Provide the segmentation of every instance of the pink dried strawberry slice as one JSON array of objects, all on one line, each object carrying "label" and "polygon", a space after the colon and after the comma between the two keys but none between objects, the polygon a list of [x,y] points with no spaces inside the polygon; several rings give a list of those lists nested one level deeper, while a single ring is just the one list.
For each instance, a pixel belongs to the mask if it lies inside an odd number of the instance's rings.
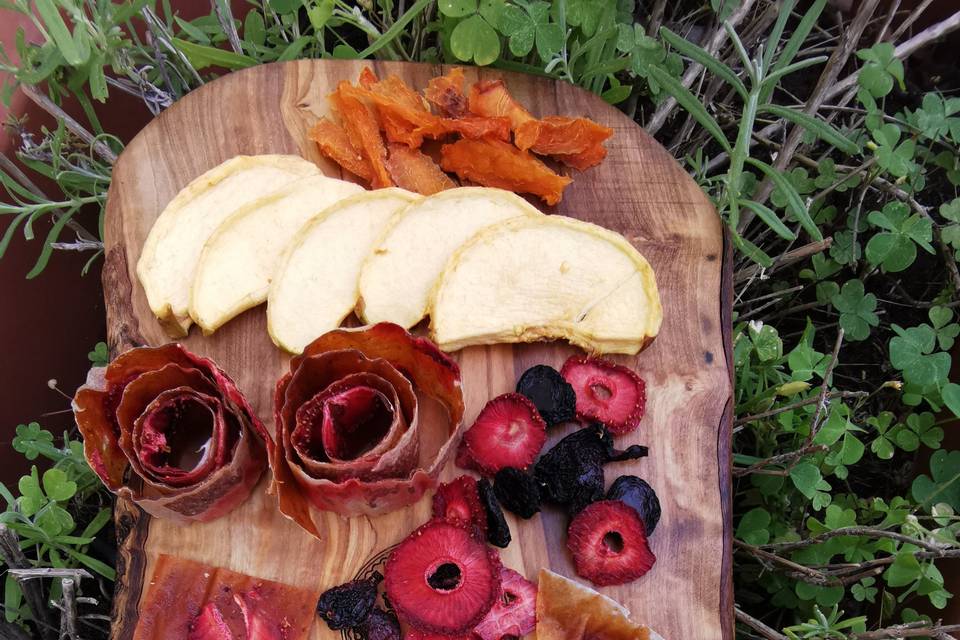
[{"label": "pink dried strawberry slice", "polygon": [[492,476],[501,469],[507,467],[525,469],[533,463],[546,441],[546,424],[533,403],[520,393],[508,393],[499,396],[488,402],[464,436],[455,462],[461,467],[473,469],[484,475]]},{"label": "pink dried strawberry slice", "polygon": [[572,554],[577,574],[600,586],[625,584],[646,574],[657,560],[649,547],[643,522],[635,510],[618,500],[600,500],[589,505],[577,514],[569,526],[567,545]]},{"label": "pink dried strawberry slice", "polygon": [[501,595],[482,621],[474,629],[474,634],[485,640],[501,640],[508,637],[522,637],[533,631],[536,625],[536,611],[537,585],[524,578],[520,573],[507,568],[501,568]]},{"label": "pink dried strawberry slice", "polygon": [[453,480],[440,485],[433,497],[433,513],[434,517],[468,529],[476,534],[477,539],[485,540],[487,525],[487,516],[479,497],[476,479],[467,475],[463,475]]},{"label": "pink dried strawberry slice", "polygon": [[628,368],[600,358],[587,358],[574,356],[568,359],[562,367],[561,374],[574,389],[576,396],[576,411],[578,419],[601,421],[614,435],[622,435],[636,429],[644,414],[646,401],[645,384],[636,372]]},{"label": "pink dried strawberry slice", "polygon": [[219,607],[211,601],[203,607],[197,617],[191,625],[186,640],[236,640],[235,636],[227,624]]},{"label": "pink dried strawberry slice", "polygon": [[389,556],[384,570],[386,596],[400,617],[418,630],[431,633],[454,635],[466,633],[480,622],[493,605],[500,592],[500,562],[496,553],[461,527],[439,520],[434,520],[416,530],[396,547]]}]

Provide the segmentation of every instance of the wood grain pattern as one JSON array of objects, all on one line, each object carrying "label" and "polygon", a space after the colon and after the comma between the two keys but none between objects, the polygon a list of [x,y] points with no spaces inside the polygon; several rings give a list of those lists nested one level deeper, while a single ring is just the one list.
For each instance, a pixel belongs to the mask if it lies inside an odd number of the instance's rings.
[{"label": "wood grain pattern", "polygon": [[[630,472],[645,477],[659,493],[664,514],[651,543],[659,561],[648,575],[632,584],[602,589],[669,640],[732,639],[730,480],[731,370],[729,346],[730,296],[729,252],[717,214],[700,190],[668,153],[628,118],[596,97],[569,85],[522,75],[467,69],[467,78],[504,76],[511,91],[537,114],[585,115],[615,129],[608,159],[599,167],[575,177],[561,204],[550,210],[597,223],[626,235],[655,268],[666,317],[659,337],[639,357],[615,359],[637,369],[648,385],[647,415],[638,431],[622,439],[622,445],[640,442],[651,446],[648,459],[609,466],[608,479]],[[236,154],[296,153],[315,161],[330,175],[339,175],[338,169],[320,157],[305,133],[315,119],[328,112],[326,96],[340,79],[355,79],[364,62],[301,61],[261,66],[228,75],[197,90],[165,111],[130,143],[115,166],[107,207],[104,282],[111,353],[141,344],[160,345],[168,340],[151,314],[134,269],[147,232],[167,202],[191,179]],[[278,514],[273,497],[264,494],[265,480],[247,503],[219,521],[185,527],[150,518],[131,505],[117,505],[118,530],[123,541],[114,617],[114,638],[131,638],[139,605],[157,553],[169,553],[296,586],[329,586],[350,579],[369,557],[395,543],[428,517],[428,501],[380,518],[324,517],[325,540],[317,541]],[[248,311],[206,339],[195,330],[183,342],[189,349],[216,360],[237,382],[266,424],[272,425],[271,393],[288,359],[268,340],[263,307]],[[518,375],[537,362],[559,366],[575,349],[560,343],[469,348],[455,355],[463,370],[467,422],[471,422],[489,397],[512,390]],[[566,517],[550,509],[528,521],[510,520],[515,542],[501,554],[505,563],[532,577],[544,566],[574,577],[565,542]],[[437,66],[397,63],[374,63],[378,74],[395,73],[417,88],[445,70]],[[337,638],[320,622],[313,629],[311,638]],[[444,477],[457,475],[451,463]]]}]

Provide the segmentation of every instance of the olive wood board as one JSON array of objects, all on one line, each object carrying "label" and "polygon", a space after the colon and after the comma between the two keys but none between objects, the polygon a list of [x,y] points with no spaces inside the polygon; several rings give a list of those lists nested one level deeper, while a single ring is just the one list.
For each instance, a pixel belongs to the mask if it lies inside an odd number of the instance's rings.
[{"label": "olive wood board", "polygon": [[[641,251],[654,267],[665,316],[659,336],[639,356],[613,358],[637,370],[647,383],[647,411],[638,431],[618,439],[618,446],[640,443],[650,446],[649,458],[607,466],[607,482],[626,472],[642,476],[657,490],[664,515],[650,541],[658,560],[649,574],[630,584],[599,589],[628,607],[635,618],[670,640],[733,639],[731,485],[730,253],[719,217],[704,194],[670,154],[624,114],[588,92],[563,82],[494,70],[466,68],[467,81],[504,77],[511,92],[537,115],[585,116],[615,129],[603,164],[573,177],[559,206],[540,209],[590,221],[621,233]],[[316,119],[329,112],[327,96],[341,80],[355,81],[365,63],[379,75],[396,74],[418,90],[446,68],[429,64],[311,60],[262,65],[230,74],[197,89],[161,113],[129,143],[115,165],[107,203],[103,281],[111,355],[139,345],[158,345],[169,341],[151,312],[134,268],[154,220],[176,193],[196,176],[238,154],[288,153],[312,159],[329,175],[343,177],[338,167],[321,157],[306,133]],[[316,540],[281,515],[267,490],[267,473],[250,499],[227,516],[209,523],[185,526],[149,517],[133,504],[118,500],[116,518],[120,554],[113,617],[113,638],[131,639],[157,554],[166,553],[293,585],[326,588],[353,578],[363,564],[429,519],[429,500],[377,518],[324,515],[323,540]],[[182,342],[188,349],[215,360],[235,380],[269,430],[273,430],[272,392],[289,359],[269,340],[263,306],[246,312],[206,338],[195,328]],[[518,375],[536,363],[559,365],[578,350],[562,342],[471,347],[454,354],[461,367],[468,425],[490,397],[513,390]],[[514,540],[501,554],[504,563],[534,579],[543,566],[576,579],[566,545],[566,515],[550,508],[525,522],[508,515]],[[317,618],[310,638],[338,638]],[[458,474],[451,460],[442,477]],[[551,434],[549,445],[572,426]]]}]

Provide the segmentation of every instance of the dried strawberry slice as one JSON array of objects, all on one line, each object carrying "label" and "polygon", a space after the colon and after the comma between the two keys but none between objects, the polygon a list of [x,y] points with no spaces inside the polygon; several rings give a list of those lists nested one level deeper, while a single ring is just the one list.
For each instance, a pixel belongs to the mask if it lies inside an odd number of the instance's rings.
[{"label": "dried strawberry slice", "polygon": [[644,524],[639,515],[633,508],[617,500],[601,500],[588,505],[574,518],[569,527],[567,545],[572,554],[577,574],[600,586],[624,584],[645,575],[654,565],[656,558],[649,547]]},{"label": "dried strawberry slice", "polygon": [[561,374],[572,386],[576,394],[576,407],[577,417],[582,420],[597,420],[604,423],[614,435],[621,435],[630,432],[637,428],[644,414],[646,398],[644,381],[633,370],[600,358],[586,358],[574,356],[568,359],[562,367]]},{"label": "dried strawberry slice", "polygon": [[403,640],[475,640],[474,635],[470,633],[452,635],[423,632],[411,627],[403,634]]},{"label": "dried strawberry slice", "polygon": [[501,595],[482,621],[474,629],[474,634],[485,640],[501,640],[507,637],[522,637],[534,630],[536,623],[537,586],[515,571],[507,568],[501,568]]},{"label": "dried strawberry slice", "polygon": [[546,424],[533,403],[523,395],[516,393],[506,393],[488,402],[462,440],[457,457],[457,465],[474,469],[483,474],[491,476],[504,467],[514,467],[525,470],[535,460],[546,440]]},{"label": "dried strawberry slice", "polygon": [[476,533],[480,540],[485,539],[487,528],[487,516],[479,497],[476,479],[470,476],[462,475],[454,480],[439,486],[433,498],[433,513],[434,517],[465,528]]},{"label": "dried strawberry slice", "polygon": [[455,635],[467,632],[480,622],[493,605],[500,592],[500,562],[495,552],[473,536],[464,528],[442,521],[434,520],[416,530],[395,548],[389,557],[385,569],[385,586],[387,598],[401,618],[420,631]]}]

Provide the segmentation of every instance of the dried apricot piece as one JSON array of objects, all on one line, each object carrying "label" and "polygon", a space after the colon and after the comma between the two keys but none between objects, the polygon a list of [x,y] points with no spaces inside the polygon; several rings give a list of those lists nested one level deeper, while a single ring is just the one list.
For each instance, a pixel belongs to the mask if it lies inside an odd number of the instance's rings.
[{"label": "dried apricot piece", "polygon": [[487,117],[506,117],[510,119],[512,127],[515,129],[525,122],[536,120],[532,114],[511,96],[502,80],[487,80],[475,82],[471,87],[468,102],[470,111],[476,115]]},{"label": "dried apricot piece", "polygon": [[511,129],[511,124],[509,119],[505,117],[485,117],[467,116],[460,118],[445,118],[441,120],[441,128],[442,134],[456,132],[467,138],[476,139],[487,137],[491,137],[506,141],[510,141]]},{"label": "dried apricot piece", "polygon": [[463,91],[464,81],[464,73],[462,67],[454,67],[445,75],[432,78],[424,92],[426,99],[435,106],[440,113],[448,117],[459,118],[465,116],[468,112],[468,101]]},{"label": "dried apricot piece", "polygon": [[573,118],[561,116],[548,116],[542,119],[526,121],[515,128],[515,143],[518,148],[532,151],[540,155],[573,154],[581,153],[600,145],[614,133],[612,129],[585,118]]},{"label": "dried apricot piece", "polygon": [[604,160],[607,154],[607,149],[602,145],[597,145],[579,153],[569,154],[555,154],[553,157],[566,165],[578,170],[583,171],[599,164]]},{"label": "dried apricot piece", "polygon": [[319,119],[309,132],[310,139],[316,142],[321,153],[335,162],[347,171],[367,181],[371,181],[372,171],[370,164],[366,161],[361,153],[353,144],[344,128],[324,117]]},{"label": "dried apricot piece", "polygon": [[549,205],[553,205],[561,201],[563,189],[571,182],[570,178],[558,175],[531,154],[502,141],[488,138],[473,140],[466,138],[441,147],[441,167],[446,171],[456,173],[459,177],[486,186],[496,187],[518,192],[531,193],[537,195]]},{"label": "dried apricot piece", "polygon": [[387,167],[394,182],[400,187],[424,195],[431,195],[440,191],[453,188],[457,185],[430,157],[418,150],[403,144],[390,143],[388,147],[389,151],[387,162]]},{"label": "dried apricot piece", "polygon": [[386,149],[380,131],[378,120],[372,109],[361,99],[367,91],[353,86],[348,81],[340,81],[337,90],[329,97],[342,118],[344,128],[355,147],[360,150],[371,169],[371,188],[380,188],[394,186],[385,165]]}]

